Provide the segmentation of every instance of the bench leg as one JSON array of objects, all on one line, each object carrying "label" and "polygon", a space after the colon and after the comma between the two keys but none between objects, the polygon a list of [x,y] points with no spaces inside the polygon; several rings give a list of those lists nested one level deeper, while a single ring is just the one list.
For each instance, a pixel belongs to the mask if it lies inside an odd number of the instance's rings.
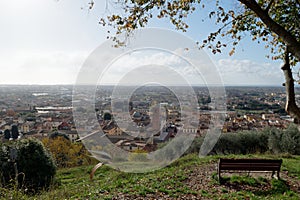
[{"label": "bench leg", "polygon": [[275,175],[275,171],[273,171],[272,172],[272,177],[271,178],[279,179],[280,177],[280,171],[276,171],[277,173],[276,172],[276,177]]},{"label": "bench leg", "polygon": [[219,183],[221,183],[221,179],[222,179],[221,175],[221,171],[219,167],[218,168],[218,179]]}]

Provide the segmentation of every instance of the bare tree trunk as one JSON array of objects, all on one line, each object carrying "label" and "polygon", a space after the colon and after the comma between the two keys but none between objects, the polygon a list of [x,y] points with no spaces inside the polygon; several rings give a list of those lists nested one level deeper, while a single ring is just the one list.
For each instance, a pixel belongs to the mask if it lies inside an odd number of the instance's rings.
[{"label": "bare tree trunk", "polygon": [[284,63],[282,67],[281,68],[283,71],[285,79],[285,85],[284,83],[286,90],[286,104],[285,109],[287,113],[291,116],[295,118],[295,123],[299,123],[300,117],[300,110],[296,103],[295,99],[294,82],[290,64],[289,54],[288,47],[285,53],[284,62]]}]

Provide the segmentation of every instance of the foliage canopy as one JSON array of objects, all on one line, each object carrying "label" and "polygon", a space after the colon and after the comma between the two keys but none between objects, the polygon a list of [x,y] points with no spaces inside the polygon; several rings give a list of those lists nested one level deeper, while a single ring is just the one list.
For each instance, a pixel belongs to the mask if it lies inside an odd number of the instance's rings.
[{"label": "foliage canopy", "polygon": [[[249,33],[254,41],[265,42],[265,47],[269,49],[272,55],[272,59],[281,59],[285,51],[285,47],[288,46],[292,55],[293,64],[295,65],[300,58],[300,43],[299,39],[300,33],[300,5],[299,0],[257,0],[240,0],[231,2],[218,0],[213,3],[211,1],[189,0],[160,0],[156,1],[148,0],[127,0],[123,1],[117,0],[112,3],[114,7],[122,8],[123,12],[116,14],[112,14],[106,17],[100,19],[100,24],[112,26],[116,29],[116,35],[125,32],[128,36],[136,29],[146,26],[151,19],[155,17],[160,18],[169,18],[170,22],[179,30],[186,31],[189,27],[186,21],[189,15],[197,11],[207,13],[209,18],[214,19],[219,28],[215,31],[210,33],[208,37],[198,44],[201,48],[207,46],[214,53],[221,52],[221,49],[225,47],[230,43],[233,47],[230,53],[231,55],[235,52],[235,47],[245,35],[245,33]],[[221,37],[230,37],[226,40],[222,40]],[[124,45],[123,41],[116,41]]]}]

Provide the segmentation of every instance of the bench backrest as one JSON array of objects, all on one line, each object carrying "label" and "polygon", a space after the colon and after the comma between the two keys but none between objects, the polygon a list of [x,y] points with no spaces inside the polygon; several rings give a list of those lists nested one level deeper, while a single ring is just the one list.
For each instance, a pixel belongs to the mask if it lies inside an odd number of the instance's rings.
[{"label": "bench backrest", "polygon": [[219,161],[219,170],[243,170],[262,171],[279,171],[282,163],[282,160],[278,160],[260,159],[222,159],[222,157]]}]

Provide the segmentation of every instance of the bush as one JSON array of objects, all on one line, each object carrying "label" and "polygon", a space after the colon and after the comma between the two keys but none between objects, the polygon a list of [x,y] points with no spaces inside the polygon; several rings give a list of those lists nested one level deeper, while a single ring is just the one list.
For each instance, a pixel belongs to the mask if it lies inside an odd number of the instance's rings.
[{"label": "bush", "polygon": [[9,184],[10,182],[10,180],[12,180],[15,178],[14,171],[13,163],[8,161],[10,157],[9,156],[9,147],[5,145],[0,143],[0,178],[1,176],[0,182],[0,186],[2,187]]},{"label": "bush", "polygon": [[268,142],[270,152],[273,153],[287,153],[295,155],[300,155],[300,133],[297,126],[295,124],[291,124],[286,130],[278,130],[274,129],[270,131]]},{"label": "bush", "polygon": [[282,132],[278,131],[280,130],[275,129],[271,129],[269,132],[268,142],[268,146],[271,153],[277,154],[281,152],[280,142],[281,140]]},{"label": "bush", "polygon": [[203,144],[204,138],[205,137],[196,137],[190,146],[184,154],[185,155],[195,153],[199,153],[200,151],[201,145]]},{"label": "bush", "polygon": [[300,153],[300,134],[297,126],[293,124],[291,124],[284,132],[282,136],[280,145],[283,153],[287,153],[299,155]]},{"label": "bush", "polygon": [[[223,133],[214,147],[210,154],[221,154],[225,155],[230,154],[247,154],[264,153],[269,152],[275,154],[280,154],[285,153],[295,155],[300,155],[300,133],[298,127],[294,124],[292,124],[285,130],[273,128],[269,128],[259,131],[246,131],[231,133]],[[195,139],[186,153],[198,153],[203,142],[204,136]]]},{"label": "bush", "polygon": [[18,141],[7,143],[1,145],[0,156],[1,164],[0,168],[0,172],[3,176],[2,181],[0,179],[1,185],[7,186],[10,182],[10,181],[15,179],[16,175],[15,176],[14,163],[10,159],[10,152],[13,147],[16,149],[17,155],[15,162],[17,164],[18,174],[18,186],[31,192],[35,192],[43,189],[47,189],[50,185],[53,179],[56,172],[56,167],[52,158],[50,154],[46,150],[41,142],[35,139],[26,139]]},{"label": "bush", "polygon": [[46,148],[52,155],[58,168],[66,168],[79,166],[84,165],[89,165],[95,163],[93,158],[90,157],[89,154],[85,148],[82,143],[73,143],[69,140],[62,136],[57,136],[52,139],[50,138],[46,138],[42,140],[43,143]]}]

